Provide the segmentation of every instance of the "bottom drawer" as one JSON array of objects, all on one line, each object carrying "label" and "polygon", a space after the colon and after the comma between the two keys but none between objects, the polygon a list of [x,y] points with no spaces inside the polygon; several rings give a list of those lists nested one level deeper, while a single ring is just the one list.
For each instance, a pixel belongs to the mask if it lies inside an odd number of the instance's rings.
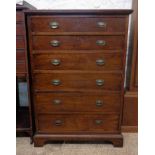
[{"label": "bottom drawer", "polygon": [[41,133],[72,133],[76,132],[87,133],[111,133],[118,132],[119,122],[119,115],[101,114],[87,114],[89,115],[83,114],[52,114],[48,115],[39,115],[38,118],[38,132]]}]

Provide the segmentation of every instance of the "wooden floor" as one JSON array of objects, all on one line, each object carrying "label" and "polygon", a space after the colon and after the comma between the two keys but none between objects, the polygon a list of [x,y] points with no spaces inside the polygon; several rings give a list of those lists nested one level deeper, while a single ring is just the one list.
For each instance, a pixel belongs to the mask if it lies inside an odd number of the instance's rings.
[{"label": "wooden floor", "polygon": [[138,155],[138,134],[136,133],[124,133],[124,147],[122,148],[115,148],[110,144],[89,144],[91,143],[77,144],[73,143],[68,144],[64,143],[55,143],[44,145],[44,147],[38,148],[32,147],[34,146],[30,144],[30,139],[28,138],[17,138],[17,143],[16,148],[17,146],[17,151],[16,155]]}]

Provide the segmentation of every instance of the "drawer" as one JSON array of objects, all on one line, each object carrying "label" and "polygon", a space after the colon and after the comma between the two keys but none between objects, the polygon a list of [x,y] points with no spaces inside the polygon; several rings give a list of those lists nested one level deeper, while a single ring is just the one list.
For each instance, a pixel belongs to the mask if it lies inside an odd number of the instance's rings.
[{"label": "drawer", "polygon": [[23,24],[19,23],[17,23],[16,26],[16,35],[24,35],[24,28]]},{"label": "drawer", "polygon": [[19,11],[17,11],[16,14],[16,22],[20,22],[24,21],[24,16],[23,12]]},{"label": "drawer", "polygon": [[35,95],[35,99],[36,103],[35,105],[38,113],[43,113],[62,112],[99,112],[108,113],[106,112],[118,113],[120,112],[121,94],[119,93],[112,93],[95,92],[91,93],[85,92],[81,93],[77,93],[71,92],[73,93],[38,93]]},{"label": "drawer", "polygon": [[38,118],[38,132],[43,133],[72,133],[74,132],[91,133],[98,132],[96,133],[112,132],[116,132],[118,131],[119,117],[118,115],[98,114],[88,115],[84,114],[78,115],[80,114],[55,114],[51,115],[39,115]]},{"label": "drawer", "polygon": [[26,72],[26,66],[25,62],[17,62],[16,65],[16,73],[20,73],[23,72],[21,73]]},{"label": "drawer", "polygon": [[117,50],[117,49],[119,50],[124,48],[124,36],[33,36],[32,41],[33,49],[36,50],[77,50],[75,49],[80,50],[80,49],[87,50],[94,50],[92,49],[101,50],[106,49]]},{"label": "drawer", "polygon": [[31,31],[34,32],[125,32],[125,18],[118,18],[110,17],[96,17],[98,18],[92,17],[80,17],[76,16],[72,17],[48,16],[40,16],[38,17],[31,17]]},{"label": "drawer", "polygon": [[121,88],[122,74],[118,73],[112,73],[106,74],[108,73],[88,72],[80,73],[82,72],[52,72],[54,73],[35,74],[34,77],[34,85],[36,90],[52,90],[50,91],[71,90],[71,91],[80,90],[121,90]]},{"label": "drawer", "polygon": [[79,53],[74,51],[69,53],[65,52],[66,53],[60,52],[54,53],[54,52],[51,54],[38,54],[34,55],[34,69],[39,70],[122,70],[123,62],[122,56],[122,52],[118,52],[108,53],[101,52],[95,51],[97,52],[91,52],[91,51],[86,53],[82,52]]},{"label": "drawer", "polygon": [[25,61],[25,50],[16,50],[16,60],[17,62],[21,61]]},{"label": "drawer", "polygon": [[24,36],[17,36],[16,39],[16,48],[19,49],[24,49],[25,47],[25,43]]}]

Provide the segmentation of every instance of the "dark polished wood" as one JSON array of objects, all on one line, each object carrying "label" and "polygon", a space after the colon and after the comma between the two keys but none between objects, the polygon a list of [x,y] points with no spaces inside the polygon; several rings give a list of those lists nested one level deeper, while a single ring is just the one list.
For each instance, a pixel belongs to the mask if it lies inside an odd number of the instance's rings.
[{"label": "dark polished wood", "polygon": [[23,24],[19,23],[17,23],[16,26],[16,35],[24,35],[24,30],[25,32]]},{"label": "dark polished wood", "polygon": [[[22,61],[23,60],[16,62],[16,71],[18,71],[17,76],[18,75],[20,74],[18,74],[19,72],[22,73],[26,73],[26,65],[24,60]],[[20,76],[18,76],[18,77],[19,77]]]},{"label": "dark polished wood", "polygon": [[75,114],[71,113],[69,114],[52,114],[48,115],[42,114],[38,115],[38,133],[81,133],[113,133],[118,132],[118,121],[119,117],[118,115],[106,114],[86,114],[88,113],[82,114]]},{"label": "dark polished wood", "polygon": [[[36,74],[38,73],[34,74],[34,82],[33,80],[34,85],[34,89],[39,91],[50,90],[61,91],[69,90],[73,91],[77,90],[77,91],[82,89],[87,91],[90,90],[98,90],[103,91],[101,90],[106,90],[111,91],[109,90],[119,91],[121,90],[121,86],[122,76],[120,73],[111,73],[105,74],[107,73],[103,73],[93,72],[95,73],[85,72],[82,73],[64,72],[61,71],[57,72],[56,71],[52,73]],[[60,80],[60,84],[59,85],[55,85],[53,84],[54,80]],[[103,81],[103,85],[99,85],[97,84],[97,80],[101,80]]]},{"label": "dark polished wood", "polygon": [[[122,57],[122,51],[112,51],[114,50],[104,52],[102,51],[94,50],[96,51],[89,51],[85,50],[85,51],[78,52],[80,51],[62,52],[48,51],[51,53],[49,54],[35,54],[34,57],[34,69],[37,70],[90,70],[88,69],[100,71],[109,70],[122,70],[122,66],[123,62]],[[56,65],[53,64],[55,59],[60,61],[60,64]],[[103,61],[104,62],[100,64],[100,62],[98,64],[98,61]]]},{"label": "dark polished wood", "polygon": [[16,48],[19,49],[25,49],[25,43],[24,36],[18,36],[16,39]]},{"label": "dark polished wood", "polygon": [[[123,139],[121,133],[121,128],[124,88],[124,75],[126,59],[127,36],[128,28],[128,15],[133,11],[131,10],[78,10],[63,11],[61,10],[55,10],[51,11],[25,11],[27,29],[29,52],[29,59],[31,79],[30,83],[33,101],[35,120],[35,125],[36,129],[34,137],[34,146],[43,146],[45,142],[59,140],[74,141],[78,140],[87,141],[108,141],[112,142],[114,146],[123,146]],[[100,21],[105,21],[107,25],[104,27],[104,23],[97,23]],[[100,28],[98,28],[97,24],[99,24]],[[69,24],[71,28],[67,28]],[[60,28],[54,28],[58,26]]]},{"label": "dark polished wood", "polygon": [[[18,83],[19,81],[26,82],[29,80],[28,70],[27,63],[27,56],[26,37],[25,21],[24,16],[24,11],[31,8],[31,9],[35,7],[33,7],[26,2],[22,2],[25,4],[21,5],[16,4],[16,76],[17,82],[16,80],[17,86],[16,93],[17,97],[16,106],[16,136],[27,136],[31,137],[31,144],[32,142],[32,132],[33,134],[32,127],[31,110],[30,99],[28,99],[28,106],[27,106],[23,108],[20,104],[19,99],[19,95],[20,93],[18,89]],[[28,97],[30,97],[29,94],[29,92],[28,93]],[[29,81],[28,83],[27,82],[29,88]],[[29,89],[27,90],[29,91]]]},{"label": "dark polished wood", "polygon": [[68,112],[92,112],[92,111],[96,112],[100,112],[107,113],[107,112],[114,113],[119,113],[120,106],[121,102],[120,97],[121,95],[122,94],[114,92],[116,93],[109,92],[111,93],[103,92],[86,92],[78,93],[72,92],[74,93],[37,93],[35,99],[36,97],[36,104],[37,112],[40,113]]},{"label": "dark polished wood", "polygon": [[122,125],[122,130],[126,132],[138,132],[138,93],[134,92],[126,92],[124,96],[124,101],[123,116],[124,116],[122,121],[123,127]]},{"label": "dark polished wood", "polygon": [[132,15],[131,22],[131,34],[130,44],[131,48],[129,48],[129,53],[128,55],[129,59],[127,67],[127,76],[126,74],[127,79],[126,92],[124,96],[124,107],[123,111],[124,115],[123,116],[122,127],[123,131],[130,132],[138,132],[138,0],[134,0],[133,3],[133,9],[134,11]]},{"label": "dark polished wood", "polygon": [[16,22],[23,22],[24,20],[24,15],[21,11],[21,10],[16,9],[17,13],[16,11]]},{"label": "dark polished wood", "polygon": [[[33,49],[36,50],[94,50],[109,50],[107,49],[114,50],[119,50],[124,48],[124,36],[90,36],[92,37],[84,36],[47,36],[33,36],[32,40],[33,42]],[[59,45],[55,47],[51,45],[51,42],[55,40],[60,42],[60,45]],[[99,46],[96,42],[101,40],[106,42],[104,46],[100,45]]]},{"label": "dark polished wood", "polygon": [[[65,32],[125,32],[125,18],[118,18],[106,16],[93,18],[85,18],[84,16],[78,17],[80,16],[67,17],[69,16],[64,17],[56,16],[45,16],[43,17],[39,16],[35,16],[37,17],[32,17],[31,22],[32,20],[32,24],[31,31],[34,32],[60,32],[58,33]],[[52,22],[57,22],[58,24],[58,28],[52,29],[50,24],[52,24]],[[104,24],[103,26],[98,24],[102,23]]]},{"label": "dark polished wood", "polygon": [[92,9],[86,10],[87,9],[79,10],[81,9],[75,10],[77,9],[71,10],[72,9],[68,10],[56,10],[52,9],[54,10],[27,10],[26,13],[28,15],[35,15],[33,16],[39,15],[37,16],[44,15],[64,15],[62,16],[67,15],[77,15],[81,16],[80,15],[84,16],[88,15],[92,16],[92,15],[96,16],[105,15],[111,16],[112,15],[117,17],[118,19],[118,17],[127,15],[127,16],[133,12],[133,10],[129,9],[113,9],[97,10],[90,10]]},{"label": "dark polished wood", "polygon": [[123,136],[120,134],[36,134],[34,137],[34,146],[37,147],[41,147],[48,142],[55,141],[60,141],[64,140],[62,141],[75,142],[90,142],[88,141],[95,142],[103,142],[101,143],[105,142],[103,141],[110,142],[115,146],[113,147],[123,147]]}]

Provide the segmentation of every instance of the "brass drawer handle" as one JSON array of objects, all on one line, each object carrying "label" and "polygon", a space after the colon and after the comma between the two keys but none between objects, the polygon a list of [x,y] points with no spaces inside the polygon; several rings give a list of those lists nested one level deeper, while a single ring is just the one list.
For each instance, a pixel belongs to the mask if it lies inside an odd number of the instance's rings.
[{"label": "brass drawer handle", "polygon": [[51,29],[55,29],[59,28],[59,23],[55,21],[51,22],[50,21],[49,25]]},{"label": "brass drawer handle", "polygon": [[60,41],[56,40],[52,40],[50,43],[50,45],[54,47],[58,47],[60,45]]},{"label": "brass drawer handle", "polygon": [[56,105],[60,105],[61,104],[61,100],[57,99],[55,99],[54,101],[53,99],[53,104]]},{"label": "brass drawer handle", "polygon": [[63,123],[63,121],[61,120],[55,120],[54,124],[57,126],[61,126]]},{"label": "brass drawer handle", "polygon": [[103,101],[99,100],[96,100],[96,105],[97,107],[101,107],[103,105]]},{"label": "brass drawer handle", "polygon": [[105,62],[103,59],[97,59],[96,62],[97,65],[102,66],[106,63]]},{"label": "brass drawer handle", "polygon": [[105,28],[106,27],[106,23],[104,22],[97,22],[97,26],[101,28]]},{"label": "brass drawer handle", "polygon": [[105,46],[106,45],[106,41],[102,40],[98,40],[97,39],[96,44],[100,46]]},{"label": "brass drawer handle", "polygon": [[61,84],[61,81],[57,79],[53,80],[52,79],[52,84],[56,86],[57,86]]},{"label": "brass drawer handle", "polygon": [[101,125],[103,122],[103,120],[95,120],[96,125]]},{"label": "brass drawer handle", "polygon": [[52,65],[56,66],[60,65],[61,61],[58,59],[54,59],[52,60],[51,61]]},{"label": "brass drawer handle", "polygon": [[96,85],[98,86],[102,86],[104,84],[104,80],[98,79],[96,81]]}]

